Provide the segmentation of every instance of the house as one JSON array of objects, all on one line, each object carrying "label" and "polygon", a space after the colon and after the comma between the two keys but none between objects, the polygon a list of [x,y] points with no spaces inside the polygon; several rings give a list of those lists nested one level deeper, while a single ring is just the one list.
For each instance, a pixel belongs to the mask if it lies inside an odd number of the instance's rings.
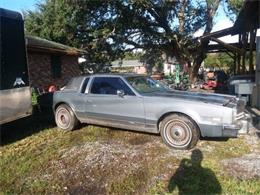
[{"label": "house", "polygon": [[163,54],[162,57],[164,61],[163,66],[163,73],[166,75],[172,74],[174,73],[176,69],[176,65],[179,64],[176,58],[175,57],[171,57],[165,54]]},{"label": "house", "polygon": [[78,59],[84,52],[84,51],[71,47],[51,41],[42,38],[31,36],[26,36],[27,53],[28,65],[30,84],[32,87],[36,87],[47,90],[49,86],[54,85],[58,87],[64,86],[72,77],[80,75],[81,73],[78,63]]},{"label": "house", "polygon": [[145,67],[143,63],[138,60],[118,60],[113,62],[112,63],[112,69],[117,70],[121,71],[119,72],[125,72],[123,71],[129,72],[133,72],[139,74],[143,74],[147,73],[146,67]]}]

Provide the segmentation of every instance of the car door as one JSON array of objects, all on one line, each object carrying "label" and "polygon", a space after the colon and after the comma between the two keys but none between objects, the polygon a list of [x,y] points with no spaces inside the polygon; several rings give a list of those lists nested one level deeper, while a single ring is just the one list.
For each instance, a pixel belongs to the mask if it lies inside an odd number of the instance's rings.
[{"label": "car door", "polygon": [[[117,127],[119,128],[136,129],[140,129],[144,128],[145,124],[145,116],[143,102],[143,98],[138,96],[132,91],[121,77],[108,77],[97,76],[93,77],[91,86],[87,95],[86,96],[86,101],[85,105],[86,115],[88,122],[98,124]],[[125,94],[118,95],[117,93],[119,90]]]}]

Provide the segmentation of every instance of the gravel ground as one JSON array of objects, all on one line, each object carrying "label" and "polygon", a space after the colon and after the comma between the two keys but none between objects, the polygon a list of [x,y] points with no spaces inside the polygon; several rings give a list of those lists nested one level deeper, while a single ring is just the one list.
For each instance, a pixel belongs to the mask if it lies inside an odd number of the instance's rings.
[{"label": "gravel ground", "polygon": [[[164,168],[171,170],[176,170],[181,160],[185,158],[189,159],[193,151],[173,150],[165,146],[162,142],[159,136],[152,136],[147,138],[136,136],[129,140],[127,144],[121,140],[97,141],[73,147],[68,150],[64,150],[60,151],[60,159],[55,161],[51,161],[50,165],[42,179],[53,180],[58,178],[59,182],[63,182],[63,191],[70,194],[103,194],[108,192],[107,189],[111,188],[111,180],[119,181],[123,178],[127,178],[129,174],[133,173],[138,178],[146,178],[145,174],[153,162],[166,161],[170,158],[176,159],[176,163],[171,161],[164,163]],[[244,135],[245,140],[250,146],[250,153],[240,157],[224,159],[221,162],[224,168],[225,174],[240,180],[260,179],[260,158],[259,139],[256,133],[256,129],[251,128],[249,135]],[[145,191],[157,181],[170,179],[171,174],[164,171],[152,177],[148,177],[148,180],[136,181],[139,182],[144,182],[147,188],[140,187],[138,193],[142,193],[141,189]],[[216,146],[212,145],[207,145],[204,141],[199,141],[197,147],[202,153],[208,154],[214,151]],[[140,140],[145,140],[142,144]],[[162,151],[158,150],[159,147]]]},{"label": "gravel ground", "polygon": [[258,136],[259,131],[255,128],[253,126],[250,130],[248,135],[244,135],[246,141],[251,147],[250,146],[251,153],[240,157],[227,159],[223,160],[222,162],[228,174],[236,178],[241,180],[248,179],[260,179],[260,143],[259,145],[260,140]]}]

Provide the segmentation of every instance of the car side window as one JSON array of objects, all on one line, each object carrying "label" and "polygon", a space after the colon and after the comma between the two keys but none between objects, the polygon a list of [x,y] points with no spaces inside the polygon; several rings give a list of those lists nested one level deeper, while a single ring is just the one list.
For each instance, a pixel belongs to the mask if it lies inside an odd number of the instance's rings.
[{"label": "car side window", "polygon": [[135,95],[133,92],[126,84],[121,78],[115,77],[95,77],[91,88],[91,93],[96,94],[104,94],[113,95],[117,95],[117,90],[123,90],[125,94],[125,95],[129,95],[133,96]]},{"label": "car side window", "polygon": [[89,80],[89,78],[86,78],[83,83],[81,90],[81,93],[85,93],[86,92],[86,88]]}]

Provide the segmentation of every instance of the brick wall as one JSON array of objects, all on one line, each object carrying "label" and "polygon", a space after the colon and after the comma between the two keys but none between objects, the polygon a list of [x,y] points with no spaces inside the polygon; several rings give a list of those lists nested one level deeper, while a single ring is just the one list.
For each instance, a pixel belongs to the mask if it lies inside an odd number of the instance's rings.
[{"label": "brick wall", "polygon": [[65,85],[72,77],[80,75],[80,70],[78,64],[78,57],[76,56],[68,56],[62,55],[61,58],[61,78],[53,78],[51,70],[51,54],[36,52],[28,51],[28,67],[29,71],[30,85],[34,87],[38,87],[43,89],[47,89],[49,85],[55,85],[59,87],[61,87]]}]

